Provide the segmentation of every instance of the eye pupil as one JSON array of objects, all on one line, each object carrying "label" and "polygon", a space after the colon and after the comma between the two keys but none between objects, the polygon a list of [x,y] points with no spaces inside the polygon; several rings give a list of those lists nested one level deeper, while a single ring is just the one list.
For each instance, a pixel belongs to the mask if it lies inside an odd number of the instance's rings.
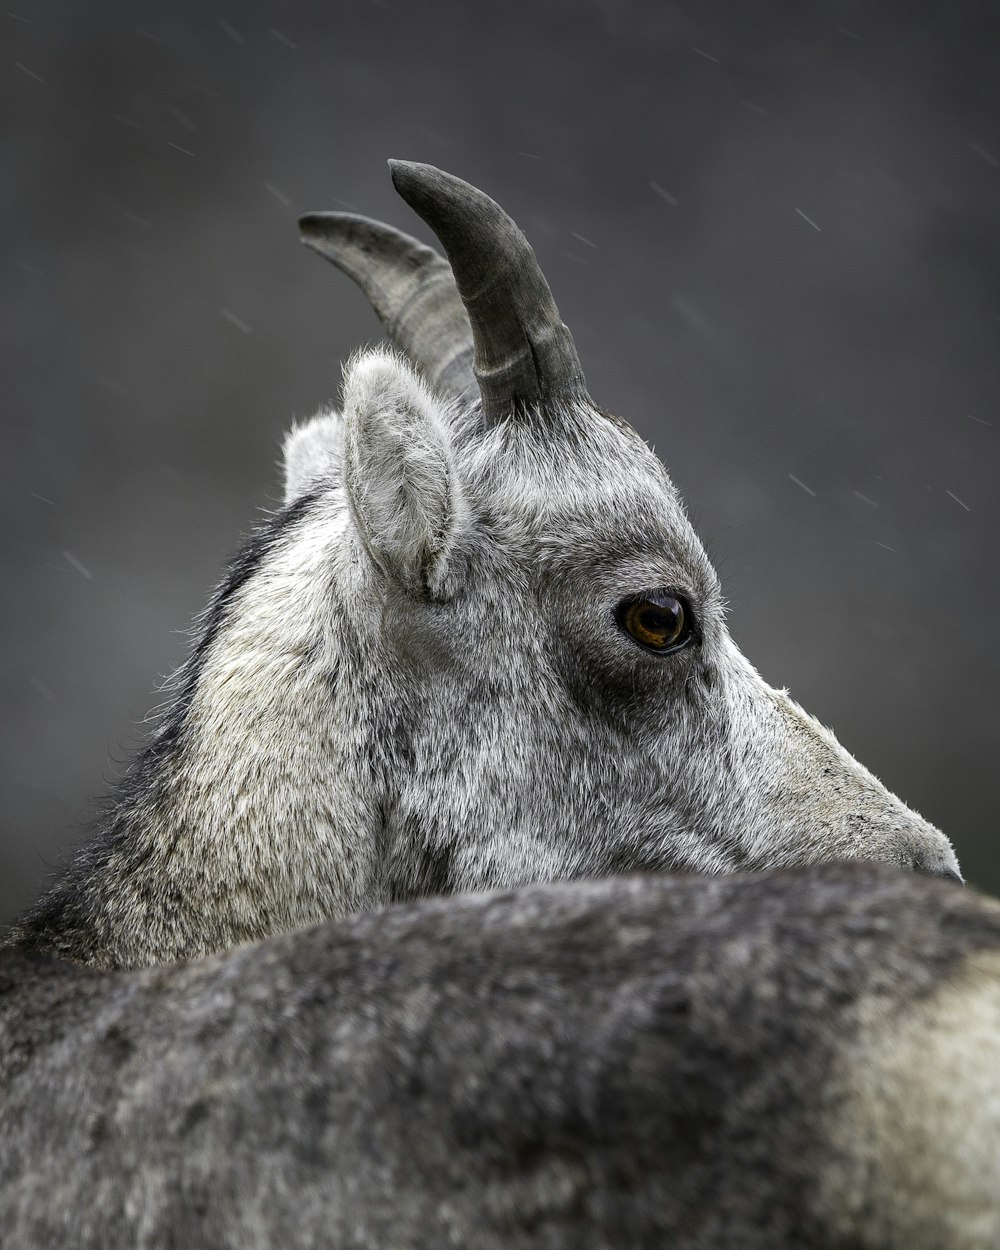
[{"label": "eye pupil", "polygon": [[682,601],[671,594],[657,594],[623,601],[615,613],[619,626],[637,642],[649,649],[662,652],[678,649],[686,643],[691,636],[688,614]]}]

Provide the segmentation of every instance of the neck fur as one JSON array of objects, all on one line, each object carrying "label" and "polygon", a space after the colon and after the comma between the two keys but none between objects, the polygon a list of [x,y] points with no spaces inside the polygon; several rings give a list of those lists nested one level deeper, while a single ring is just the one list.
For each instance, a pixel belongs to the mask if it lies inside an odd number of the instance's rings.
[{"label": "neck fur", "polygon": [[351,577],[350,555],[342,541],[345,510],[327,495],[303,500],[267,525],[238,558],[208,611],[202,639],[179,678],[177,700],[146,750],[130,770],[93,843],[8,938],[7,944],[44,948],[76,961],[111,967],[138,966],[190,957],[345,915],[376,902],[374,853],[378,843],[378,760],[372,758],[369,720],[380,717],[378,697],[362,700],[339,679],[343,648],[353,640],[342,602]]}]

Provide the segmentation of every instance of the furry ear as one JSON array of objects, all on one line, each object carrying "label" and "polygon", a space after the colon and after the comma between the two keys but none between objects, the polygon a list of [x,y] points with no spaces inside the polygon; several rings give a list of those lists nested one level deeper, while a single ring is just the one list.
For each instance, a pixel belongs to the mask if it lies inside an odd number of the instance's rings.
[{"label": "furry ear", "polygon": [[336,410],[330,410],[291,430],[284,440],[283,453],[285,480],[284,502],[286,506],[313,488],[324,479],[339,479],[341,467],[343,438],[343,423]]},{"label": "furry ear", "polygon": [[377,351],[355,360],[346,373],[344,391],[344,483],[349,506],[366,550],[376,565],[412,593],[427,589],[434,597],[444,597],[455,548],[467,525],[467,507],[454,462],[448,429],[430,392],[407,365],[388,352]]}]

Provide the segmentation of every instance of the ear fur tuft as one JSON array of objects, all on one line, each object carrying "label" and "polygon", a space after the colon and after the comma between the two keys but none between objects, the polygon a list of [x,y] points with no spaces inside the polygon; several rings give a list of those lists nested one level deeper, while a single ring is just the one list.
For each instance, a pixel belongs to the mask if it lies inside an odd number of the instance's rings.
[{"label": "ear fur tuft", "polygon": [[285,437],[283,448],[285,483],[284,502],[286,506],[312,489],[322,480],[340,477],[343,443],[343,422],[336,409],[330,409],[302,424],[294,426]]},{"label": "ear fur tuft", "polygon": [[349,505],[364,545],[375,565],[411,592],[428,591],[435,597],[444,597],[454,549],[467,526],[467,507],[455,465],[449,432],[438,403],[412,369],[389,351],[375,350],[352,361],[344,375],[344,482]]}]

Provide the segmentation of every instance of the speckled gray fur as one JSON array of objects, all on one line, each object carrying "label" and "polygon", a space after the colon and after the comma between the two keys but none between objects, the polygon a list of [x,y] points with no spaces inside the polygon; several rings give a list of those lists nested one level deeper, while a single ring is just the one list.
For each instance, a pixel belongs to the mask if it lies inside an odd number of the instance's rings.
[{"label": "speckled gray fur", "polygon": [[[831,865],[752,877],[656,877],[529,887],[510,893],[429,901],[361,917],[184,965],[115,974],[75,969],[38,955],[0,955],[0,1050],[4,1095],[0,1163],[0,1229],[11,1250],[229,1250],[405,1250],[451,1246],[493,1250],[669,1247],[682,1250],[993,1250],[1000,1241],[1000,1003],[995,972],[985,986],[973,975],[984,959],[1000,970],[1000,908],[954,886],[877,866]],[[962,991],[966,1021],[944,1036],[956,1056],[970,1034],[995,1095],[968,1101],[975,1075],[927,1056],[949,988]],[[912,1135],[906,1109],[931,1080],[941,1096],[930,1144]],[[893,1046],[895,1022],[916,1016],[923,1047],[918,1063]],[[892,1162],[891,1142],[876,1153],[879,1107],[891,1116],[903,1159]],[[957,1165],[974,1186],[966,1197],[947,1173]]]}]

